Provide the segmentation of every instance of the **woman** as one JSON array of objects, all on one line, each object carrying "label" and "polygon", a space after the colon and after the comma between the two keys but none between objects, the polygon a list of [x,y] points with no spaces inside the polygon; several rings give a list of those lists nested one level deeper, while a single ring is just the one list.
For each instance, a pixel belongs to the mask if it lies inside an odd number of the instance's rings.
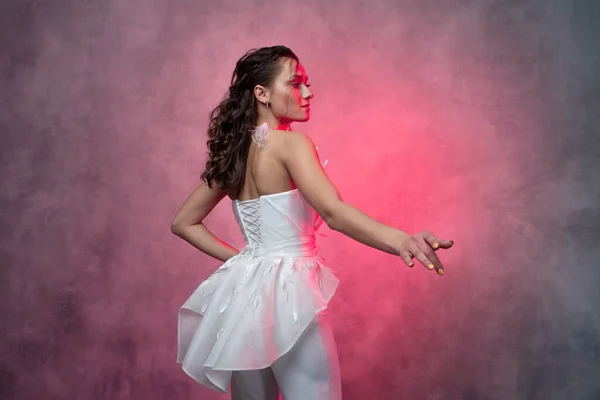
[{"label": "woman", "polygon": [[[308,121],[310,113],[309,102],[313,98],[305,69],[291,50],[282,45],[250,51],[237,62],[228,95],[212,112],[208,133],[209,156],[201,183],[184,203],[172,222],[172,232],[207,254],[226,262],[198,287],[179,312],[178,360],[185,372],[201,384],[225,394],[231,384],[232,399],[277,399],[280,391],[284,400],[300,400],[341,399],[341,383],[335,342],[327,316],[327,305],[338,285],[338,280],[325,265],[318,253],[315,241],[316,231],[323,220],[331,228],[373,248],[400,256],[407,265],[412,267],[414,257],[427,268],[443,276],[444,270],[434,250],[450,248],[454,242],[440,239],[428,231],[411,235],[380,223],[344,202],[324,172],[314,145],[308,136],[291,130],[290,123]],[[247,244],[241,252],[215,237],[201,221],[226,196],[231,197],[233,211]]]}]

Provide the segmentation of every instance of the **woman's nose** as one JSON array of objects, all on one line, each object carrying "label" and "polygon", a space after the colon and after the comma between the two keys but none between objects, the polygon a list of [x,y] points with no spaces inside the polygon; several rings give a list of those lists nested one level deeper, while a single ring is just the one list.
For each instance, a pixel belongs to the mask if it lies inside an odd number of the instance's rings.
[{"label": "woman's nose", "polygon": [[314,96],[306,86],[304,86],[304,90],[302,92],[302,97],[305,99],[312,99]]}]

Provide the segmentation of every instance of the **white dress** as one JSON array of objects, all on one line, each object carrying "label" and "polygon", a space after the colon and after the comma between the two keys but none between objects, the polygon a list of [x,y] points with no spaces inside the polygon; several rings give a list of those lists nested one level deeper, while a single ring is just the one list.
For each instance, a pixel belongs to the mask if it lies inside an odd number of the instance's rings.
[{"label": "white dress", "polygon": [[232,208],[245,240],[246,245],[239,254],[227,261],[197,288],[179,311],[177,362],[182,364],[183,370],[200,384],[223,393],[227,391],[232,371],[261,369],[271,366],[273,362],[292,348],[301,334],[320,311],[326,308],[340,282],[319,256],[315,238],[316,231],[323,221],[297,189],[269,195],[248,201],[233,201]]}]

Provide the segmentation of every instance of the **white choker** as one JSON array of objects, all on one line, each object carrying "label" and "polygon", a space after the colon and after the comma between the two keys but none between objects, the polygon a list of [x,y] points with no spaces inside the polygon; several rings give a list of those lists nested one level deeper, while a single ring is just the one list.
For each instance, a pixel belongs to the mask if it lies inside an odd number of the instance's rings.
[{"label": "white choker", "polygon": [[255,127],[255,128],[252,132],[252,138],[255,143],[260,147],[267,147],[266,142],[266,141],[271,130],[271,129],[266,121],[265,123]]}]

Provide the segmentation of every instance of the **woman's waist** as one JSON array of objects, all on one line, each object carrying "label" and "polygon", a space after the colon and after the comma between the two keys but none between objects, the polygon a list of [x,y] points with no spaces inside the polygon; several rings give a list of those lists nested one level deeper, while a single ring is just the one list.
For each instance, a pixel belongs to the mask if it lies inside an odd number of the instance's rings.
[{"label": "woman's waist", "polygon": [[296,238],[282,241],[272,242],[266,242],[260,241],[248,243],[242,250],[242,253],[250,253],[256,256],[286,256],[309,257],[317,256],[319,249],[316,244],[315,237],[300,238]]}]

